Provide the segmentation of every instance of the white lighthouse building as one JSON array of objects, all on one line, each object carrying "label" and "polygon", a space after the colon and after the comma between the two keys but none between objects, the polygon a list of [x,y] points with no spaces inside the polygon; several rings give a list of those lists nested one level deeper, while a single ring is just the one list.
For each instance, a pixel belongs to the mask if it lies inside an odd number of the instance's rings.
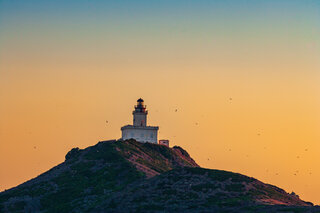
[{"label": "white lighthouse building", "polygon": [[158,131],[159,127],[157,126],[147,126],[147,116],[148,112],[144,103],[143,98],[142,100],[141,98],[137,100],[137,106],[136,104],[135,109],[133,112],[133,125],[128,125],[124,126],[121,128],[122,134],[122,138],[123,140],[130,139],[135,139],[136,141],[143,142],[157,143],[158,139]]}]

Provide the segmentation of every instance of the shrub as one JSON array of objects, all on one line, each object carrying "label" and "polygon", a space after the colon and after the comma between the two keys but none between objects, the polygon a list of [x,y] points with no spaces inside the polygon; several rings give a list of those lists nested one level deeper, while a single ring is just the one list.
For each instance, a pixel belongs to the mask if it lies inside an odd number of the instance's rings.
[{"label": "shrub", "polygon": [[243,184],[229,184],[231,185],[226,185],[225,188],[227,191],[237,192],[241,192],[244,191],[245,188]]}]

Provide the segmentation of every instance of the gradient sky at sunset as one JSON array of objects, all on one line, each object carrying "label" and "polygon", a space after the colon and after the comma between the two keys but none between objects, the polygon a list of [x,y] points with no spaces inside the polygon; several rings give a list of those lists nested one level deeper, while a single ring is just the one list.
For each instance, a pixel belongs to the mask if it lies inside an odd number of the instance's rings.
[{"label": "gradient sky at sunset", "polygon": [[0,0],[0,186],[0,190],[8,189],[38,175],[63,161],[66,153],[73,147],[84,148],[103,140],[120,138],[120,126],[132,123],[132,111],[137,99],[143,97],[149,111],[148,124],[160,126],[160,138],[170,139],[171,145],[182,145],[201,166],[214,169],[222,169],[241,173],[296,193],[303,199],[320,205],[320,1],[271,0],[267,1],[231,0],[212,1],[206,0],[181,1],[165,0],[126,1],[78,0],[63,1],[27,0]]}]

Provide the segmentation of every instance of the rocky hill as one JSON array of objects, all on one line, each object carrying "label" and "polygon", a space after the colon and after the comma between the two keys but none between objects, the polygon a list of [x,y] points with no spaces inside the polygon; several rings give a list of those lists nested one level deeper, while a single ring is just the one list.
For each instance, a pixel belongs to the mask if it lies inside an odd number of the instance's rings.
[{"label": "rocky hill", "polygon": [[161,145],[146,143],[140,143],[133,140],[111,141],[100,142],[94,146],[84,149],[74,148],[67,154],[64,162],[35,178],[9,190],[0,193],[0,212],[178,212],[182,211],[189,212],[210,212],[214,211],[241,212],[276,212],[280,211],[293,212],[320,212],[320,208],[309,202],[302,201],[297,195],[287,193],[283,190],[274,186],[263,183],[253,178],[239,174],[225,171],[200,168],[184,149],[177,147],[170,148]]}]

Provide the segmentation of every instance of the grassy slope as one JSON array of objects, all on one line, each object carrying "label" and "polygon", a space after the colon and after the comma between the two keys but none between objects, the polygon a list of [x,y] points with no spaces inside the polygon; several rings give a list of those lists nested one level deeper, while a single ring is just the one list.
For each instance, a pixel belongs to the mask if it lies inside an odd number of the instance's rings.
[{"label": "grassy slope", "polygon": [[69,212],[73,209],[77,209],[83,211],[87,211],[96,206],[103,200],[107,199],[114,193],[122,190],[129,184],[141,179],[145,179],[145,174],[135,168],[135,166],[127,160],[130,156],[136,155],[141,157],[137,159],[141,163],[154,170],[159,172],[164,172],[180,166],[191,166],[191,163],[179,157],[174,150],[167,147],[153,144],[143,144],[130,139],[129,141],[115,141],[101,142],[94,146],[81,150],[77,148],[72,149],[66,156],[66,161],[43,174],[38,177],[12,189],[0,194],[0,211],[19,212],[26,210],[34,211],[37,210],[45,210],[49,212]]},{"label": "grassy slope", "polygon": [[84,150],[74,149],[67,154],[65,162],[43,174],[37,178],[1,194],[0,197],[0,203],[7,202],[7,211],[12,212],[19,212],[24,209],[37,210],[35,209],[49,210],[49,212],[69,212],[73,209],[88,210],[93,206],[97,205],[100,201],[107,198],[114,192],[122,190],[126,185],[144,177],[144,174],[138,171],[115,150],[116,143],[104,142],[88,148]]},{"label": "grassy slope", "polygon": [[117,149],[122,156],[126,159],[131,159],[129,158],[135,157],[135,161],[159,173],[162,173],[170,170],[174,168],[178,168],[182,166],[199,167],[190,157],[186,151],[179,147],[169,148],[165,146],[155,144],[147,143],[140,143],[133,140],[127,140],[116,144]]},{"label": "grassy slope", "polygon": [[[103,203],[98,209],[101,210],[106,208],[115,212],[128,210],[139,211],[205,211],[238,211],[255,212],[259,210],[268,212],[272,212],[280,209],[286,211],[289,207],[282,206],[266,206],[256,201],[262,198],[270,198],[280,200],[291,205],[308,205],[294,196],[288,194],[284,191],[274,186],[265,184],[255,179],[239,174],[225,171],[185,167],[186,168],[175,169],[130,187],[126,190],[127,194],[119,194],[113,197],[111,206],[109,201]],[[290,207],[292,208],[305,210],[309,207]]]},{"label": "grassy slope", "polygon": [[[101,142],[91,147],[81,150],[77,148],[72,149],[66,156],[66,161],[34,179],[4,192],[0,193],[0,212],[34,212],[40,210],[44,212],[90,212],[96,210],[122,212],[130,209],[140,211],[175,210],[194,211],[200,209],[207,210],[247,208],[255,210],[267,207],[257,205],[256,201],[262,198],[270,198],[297,205],[304,205],[304,202],[276,187],[262,183],[256,179],[230,172],[197,168],[198,166],[182,148],[178,147],[173,148],[152,144],[145,144],[130,140],[128,141],[117,141]],[[161,174],[155,177],[146,180],[146,174],[136,169],[129,159],[139,163]]]}]

